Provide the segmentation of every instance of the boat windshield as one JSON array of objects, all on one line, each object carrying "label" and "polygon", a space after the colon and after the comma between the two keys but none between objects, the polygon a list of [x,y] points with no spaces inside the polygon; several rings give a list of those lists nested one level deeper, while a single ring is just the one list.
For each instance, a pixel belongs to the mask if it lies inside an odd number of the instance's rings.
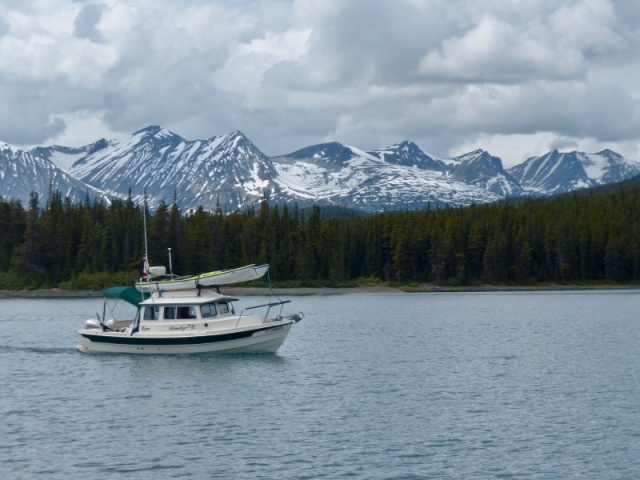
[{"label": "boat windshield", "polygon": [[209,304],[205,304],[201,305],[201,312],[202,318],[209,318],[217,315],[217,312],[216,307],[214,303],[207,303]]},{"label": "boat windshield", "polygon": [[200,318],[206,319],[220,315],[233,314],[234,312],[233,304],[227,301],[213,301],[202,305],[152,306],[147,305],[143,307],[142,317],[145,321],[166,320],[192,320],[198,318],[198,307],[200,310]]},{"label": "boat windshield", "polygon": [[196,319],[196,307],[192,305],[190,306],[165,306],[164,310],[163,319]]},{"label": "boat windshield", "polygon": [[213,302],[201,305],[201,312],[202,318],[208,318],[213,317],[218,315],[222,315],[230,313],[234,313],[233,305],[229,302],[225,301],[219,301],[217,302]]}]

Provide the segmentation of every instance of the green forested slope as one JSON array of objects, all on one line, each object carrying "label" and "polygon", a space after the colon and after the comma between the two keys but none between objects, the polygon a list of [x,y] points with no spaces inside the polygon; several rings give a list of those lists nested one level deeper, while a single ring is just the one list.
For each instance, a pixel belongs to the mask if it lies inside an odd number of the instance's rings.
[{"label": "green forested slope", "polygon": [[[270,263],[273,281],[334,285],[367,279],[405,284],[428,282],[453,285],[493,284],[535,284],[541,282],[636,282],[640,280],[640,178],[614,186],[555,197],[451,209],[385,212],[367,216],[323,216],[319,207],[308,211],[262,204],[259,209],[225,215],[200,209],[183,215],[177,205],[162,204],[147,219],[150,263],[167,265],[167,248],[172,247],[174,271],[183,274],[237,267],[248,263]],[[117,200],[109,205],[89,200],[73,204],[55,192],[43,202],[32,194],[30,205],[0,199],[0,288],[29,288],[55,286],[94,287],[133,281],[139,274],[144,247],[142,208],[129,200]]]}]

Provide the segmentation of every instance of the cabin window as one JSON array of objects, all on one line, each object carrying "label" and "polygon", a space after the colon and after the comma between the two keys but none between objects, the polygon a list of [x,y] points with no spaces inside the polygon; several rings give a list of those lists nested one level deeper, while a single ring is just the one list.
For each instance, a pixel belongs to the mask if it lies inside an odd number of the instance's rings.
[{"label": "cabin window", "polygon": [[216,316],[217,312],[216,309],[215,304],[203,304],[201,307],[201,312],[202,318],[207,318],[211,317]]},{"label": "cabin window", "polygon": [[219,312],[223,314],[225,313],[229,313],[229,307],[227,303],[225,302],[219,302],[221,303],[217,303],[217,305]]},{"label": "cabin window", "polygon": [[164,312],[163,319],[167,320],[171,320],[176,319],[176,307],[164,307]]},{"label": "cabin window", "polygon": [[144,316],[143,315],[144,320],[157,320],[159,316],[159,308],[157,307],[145,307]]},{"label": "cabin window", "polygon": [[195,319],[196,317],[195,307],[193,306],[179,306],[181,307],[177,307],[177,318],[180,319]]}]

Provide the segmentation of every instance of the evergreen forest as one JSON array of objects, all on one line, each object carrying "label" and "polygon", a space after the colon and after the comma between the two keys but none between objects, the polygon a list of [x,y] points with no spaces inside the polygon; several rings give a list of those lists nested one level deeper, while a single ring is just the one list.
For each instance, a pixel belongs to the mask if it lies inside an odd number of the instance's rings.
[{"label": "evergreen forest", "polygon": [[68,288],[97,289],[118,284],[129,284],[140,276],[145,245],[143,224],[146,216],[149,259],[152,265],[168,265],[168,248],[171,248],[173,272],[180,274],[192,274],[269,262],[271,279],[275,285],[300,286],[343,286],[363,284],[472,286],[477,285],[534,285],[550,283],[585,284],[632,284],[640,281],[640,180],[636,179],[612,186],[559,196],[445,209],[428,208],[420,211],[389,211],[368,215],[327,214],[319,206],[303,210],[293,207],[263,204],[239,213],[207,212],[203,208],[183,213],[177,204],[162,203],[152,212],[143,212],[143,207],[130,199],[113,201],[109,204],[89,199],[76,203],[52,191],[45,200],[32,192],[28,206],[0,197],[0,289]]}]

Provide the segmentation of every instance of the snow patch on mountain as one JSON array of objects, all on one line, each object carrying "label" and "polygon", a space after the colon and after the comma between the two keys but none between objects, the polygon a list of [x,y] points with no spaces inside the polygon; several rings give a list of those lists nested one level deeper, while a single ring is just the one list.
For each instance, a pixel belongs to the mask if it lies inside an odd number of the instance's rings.
[{"label": "snow patch on mountain", "polygon": [[[374,210],[402,208],[419,208],[428,204],[439,205],[449,204],[466,205],[476,201],[493,201],[501,198],[485,190],[447,178],[440,170],[427,170],[427,166],[443,167],[432,158],[426,163],[423,157],[414,162],[399,155],[411,148],[407,145],[383,150],[366,152],[354,147],[334,143],[315,146],[272,159],[278,173],[277,180],[285,191],[297,195],[361,209]],[[327,151],[340,152],[339,159],[334,161],[326,156]]]},{"label": "snow patch on mountain", "polygon": [[276,203],[336,205],[368,211],[422,208],[426,206],[460,206],[532,194],[545,195],[619,181],[640,174],[640,163],[629,160],[610,150],[593,153],[553,151],[505,170],[500,159],[483,150],[476,150],[454,158],[438,158],[425,152],[413,142],[405,141],[377,150],[365,150],[336,142],[313,145],[288,154],[270,158],[265,155],[240,131],[207,139],[187,140],[156,124],[140,130],[122,140],[101,140],[79,148],[59,146],[33,148],[27,153],[0,142],[0,195],[25,199],[33,189],[46,196],[50,185],[77,198],[86,194],[126,198],[130,191],[134,200],[140,200],[146,190],[152,208],[162,200],[170,202],[175,198],[181,208],[188,210],[201,206],[211,211],[219,204],[230,211],[256,204],[266,197]]},{"label": "snow patch on mountain", "polygon": [[588,177],[593,180],[600,180],[605,174],[608,170],[607,167],[606,158],[599,154],[585,154],[585,158],[583,161],[585,171]]},{"label": "snow patch on mountain", "polygon": [[556,149],[544,155],[527,159],[523,164],[517,165],[508,170],[526,191],[546,195],[621,181],[640,174],[640,163],[632,160],[626,159],[620,155],[609,150],[593,153],[574,152],[561,153]]},{"label": "snow patch on mountain", "polygon": [[73,177],[46,158],[0,143],[0,196],[21,201],[24,205],[28,203],[31,192],[37,192],[41,198],[46,198],[52,192],[58,190],[63,197],[69,197],[73,200],[79,201],[84,199],[87,195],[94,198],[104,199],[108,198],[98,189],[92,188]]}]

